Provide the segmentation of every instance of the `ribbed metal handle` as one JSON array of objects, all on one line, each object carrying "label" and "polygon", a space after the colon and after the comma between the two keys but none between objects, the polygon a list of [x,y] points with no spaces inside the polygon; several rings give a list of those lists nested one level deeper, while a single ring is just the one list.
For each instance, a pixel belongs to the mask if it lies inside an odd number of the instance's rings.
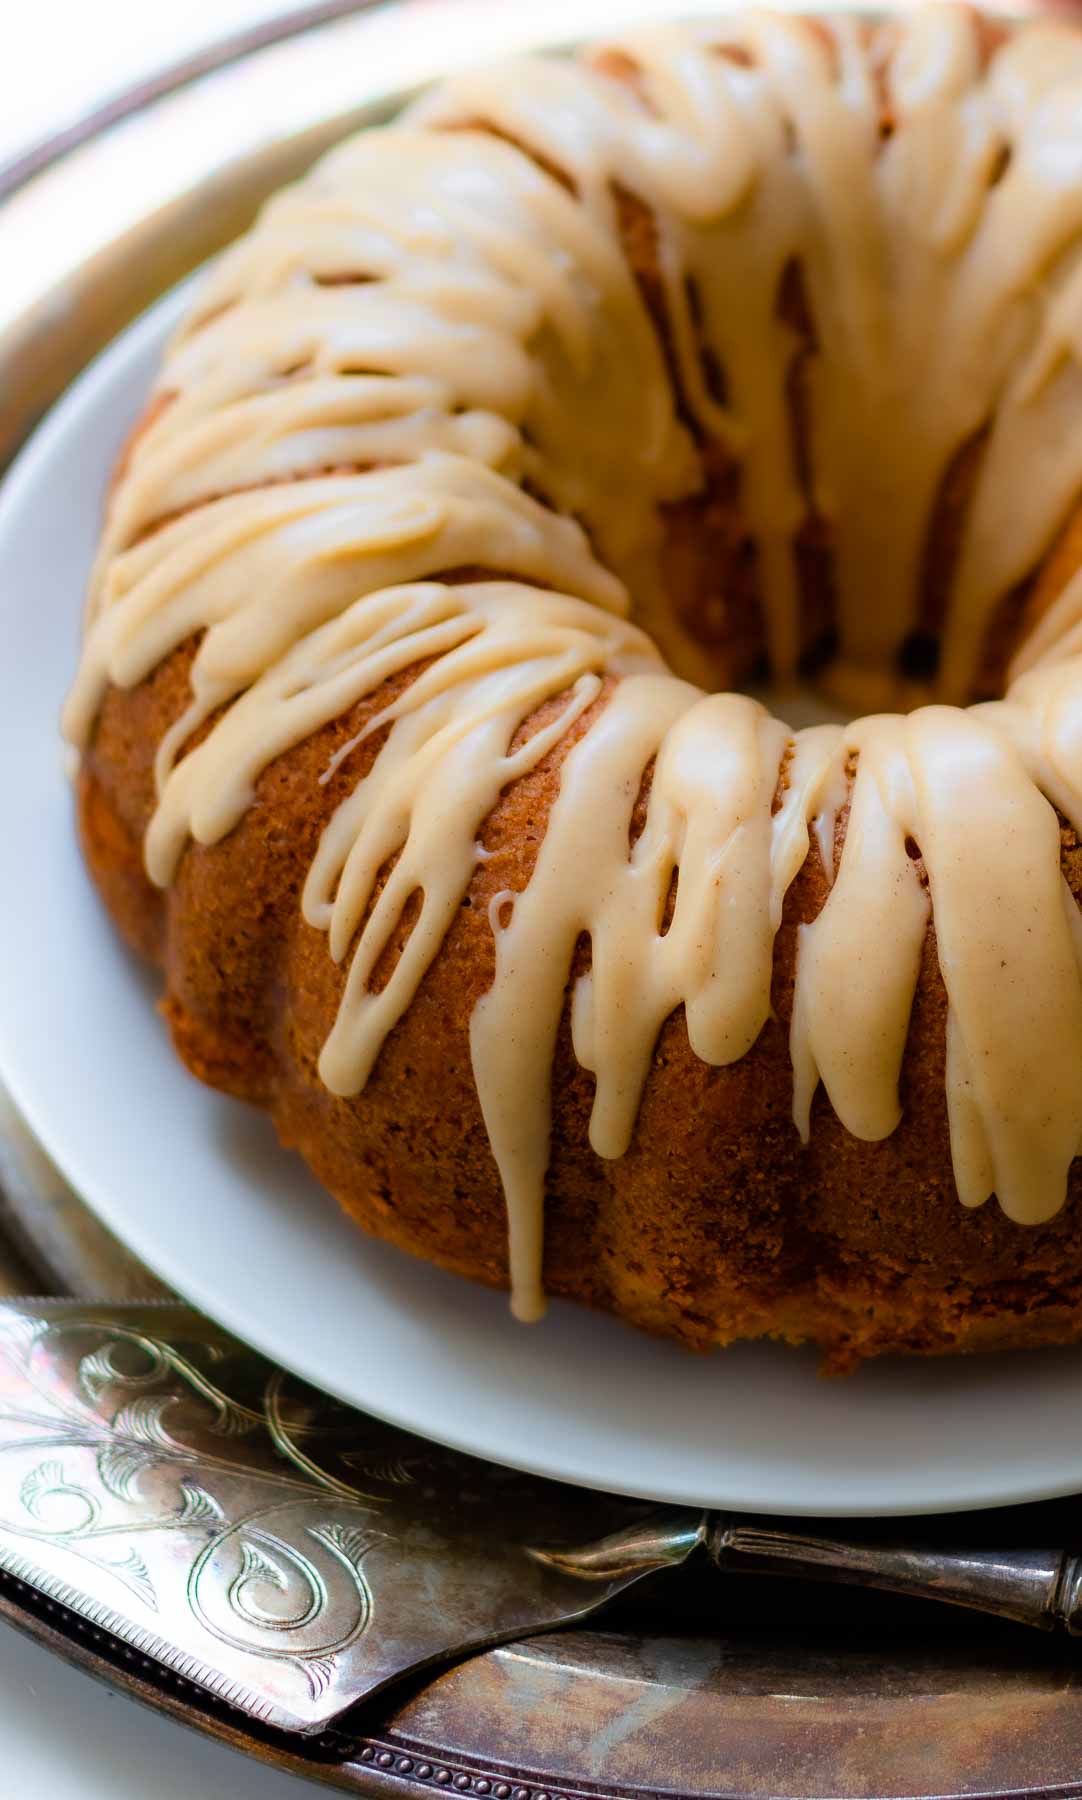
[{"label": "ribbed metal handle", "polygon": [[1082,1635],[1082,1556],[1052,1549],[945,1548],[938,1546],[820,1536],[767,1524],[753,1524],[715,1514],[706,1537],[710,1554],[722,1571],[766,1573],[876,1588],[988,1612],[1047,1631],[1061,1625],[1073,1635]]}]

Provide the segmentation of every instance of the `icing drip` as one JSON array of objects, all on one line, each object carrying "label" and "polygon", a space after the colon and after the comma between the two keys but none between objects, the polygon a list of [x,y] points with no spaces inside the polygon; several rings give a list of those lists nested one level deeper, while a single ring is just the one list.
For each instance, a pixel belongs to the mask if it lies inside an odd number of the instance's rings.
[{"label": "icing drip", "polygon": [[[771,805],[786,740],[785,728],[752,701],[734,695],[706,697],[668,677],[642,676],[623,682],[596,726],[570,751],[533,876],[497,939],[495,979],[471,1018],[471,1044],[484,1116],[508,1201],[513,1288],[518,1316],[537,1317],[541,1292],[541,1220],[550,1123],[548,1080],[537,1080],[537,1066],[550,1067],[565,996],[562,985],[581,932],[589,936],[592,967],[577,980],[572,1002],[572,1035],[576,1059],[597,1077],[588,1139],[597,1154],[619,1158],[628,1147],[658,1033],[666,1018],[683,1003],[692,1049],[710,1063],[731,1063],[749,1050],[767,1019],[774,931],[769,906],[773,839]],[[657,757],[645,828],[629,852],[629,832],[642,769]],[[672,919],[661,933],[673,875],[677,877]]]},{"label": "icing drip", "polygon": [[[774,941],[788,888],[811,853],[832,881],[827,903],[800,933],[791,1033],[795,1125],[807,1136],[819,1084],[847,1131],[874,1140],[896,1129],[906,1033],[930,926],[948,998],[946,1095],[958,1196],[1036,1222],[1058,1209],[1082,1134],[1082,921],[1061,872],[1057,809],[1082,831],[1082,578],[1074,576],[1034,623],[1003,701],[962,711],[1003,595],[1038,565],[1082,488],[1082,34],[1048,24],[1015,33],[984,63],[971,14],[932,6],[880,28],[769,15],[643,30],[602,52],[481,71],[444,83],[391,126],[362,134],[269,204],[253,231],[216,265],[166,358],[154,412],[114,493],[89,599],[86,645],[64,725],[85,746],[108,685],[134,686],[180,645],[195,641],[190,704],[160,744],[145,861],[153,881],[168,885],[189,840],[217,843],[239,822],[268,763],[408,670],[421,671],[363,730],[385,733],[376,758],[328,824],[304,888],[303,914],[345,969],[340,1009],[319,1067],[332,1092],[357,1095],[441,945],[484,852],[477,839],[502,790],[532,769],[592,707],[595,715],[569,751],[530,882],[491,901],[495,978],[473,1013],[469,1037],[480,1102],[507,1199],[514,1308],[524,1318],[542,1311],[543,1205],[551,1122],[551,1068],[577,946],[589,948],[570,1000],[573,1054],[596,1079],[589,1142],[602,1158],[628,1150],[661,1025],[682,1007],[692,1051],[715,1066],[745,1056],[769,1017]],[[793,733],[749,697],[702,693],[713,669],[662,585],[663,507],[702,492],[704,442],[720,446],[738,469],[741,515],[754,548],[771,669],[784,682],[801,653],[801,592],[794,543],[810,512],[830,531],[838,645],[822,686],[873,716]],[[905,645],[924,631],[924,567],[943,479],[966,448],[974,452],[971,494],[943,620],[939,677],[920,691],[898,674]],[[632,194],[651,218],[668,330],[663,344],[622,247],[619,193]],[[798,353],[807,390],[808,456],[797,454],[790,383]],[[408,915],[412,928],[384,985],[372,978]],[[796,269],[808,328],[781,302]],[[630,841],[645,770],[653,765],[643,829]]]}]

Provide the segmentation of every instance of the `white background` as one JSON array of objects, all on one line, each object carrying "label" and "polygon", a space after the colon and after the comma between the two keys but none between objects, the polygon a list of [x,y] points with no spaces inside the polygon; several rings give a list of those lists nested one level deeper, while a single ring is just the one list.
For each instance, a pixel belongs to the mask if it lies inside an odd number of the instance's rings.
[{"label": "white background", "polygon": [[2,1793],[23,1800],[309,1800],[330,1799],[331,1789],[273,1771],[156,1714],[112,1689],[94,1681],[0,1623],[0,1741],[3,1756]]},{"label": "white background", "polygon": [[0,59],[0,163],[46,131],[68,122],[139,78],[237,30],[292,7],[263,0],[10,0],[0,6],[3,27],[3,50]]}]

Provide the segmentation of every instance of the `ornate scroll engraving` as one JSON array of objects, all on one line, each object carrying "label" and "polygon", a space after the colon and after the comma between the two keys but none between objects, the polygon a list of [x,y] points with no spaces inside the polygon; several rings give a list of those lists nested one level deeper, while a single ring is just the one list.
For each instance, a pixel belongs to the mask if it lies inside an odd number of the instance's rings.
[{"label": "ornate scroll engraving", "polygon": [[[56,1308],[40,1318],[7,1312],[0,1320],[0,1349],[10,1374],[0,1406],[0,1542],[20,1542],[30,1557],[58,1556],[82,1566],[84,1579],[158,1617],[183,1592],[193,1622],[242,1657],[271,1660],[297,1676],[313,1700],[332,1689],[337,1658],[360,1639],[371,1622],[374,1599],[361,1562],[385,1534],[373,1522],[385,1501],[380,1489],[414,1479],[405,1462],[347,1451],[335,1473],[320,1468],[318,1440],[335,1432],[317,1418],[310,1395],[302,1405],[285,1394],[285,1377],[274,1370],[249,1399],[226,1386],[240,1374],[237,1346],[193,1315],[183,1314],[187,1341],[148,1325],[109,1321],[87,1309]],[[179,1309],[161,1309],[161,1326],[172,1326]],[[169,1575],[164,1595],[160,1564]]]},{"label": "ornate scroll engraving", "polygon": [[208,1631],[224,1644],[263,1656],[297,1659],[314,1696],[323,1692],[329,1683],[335,1657],[358,1640],[370,1622],[374,1598],[360,1563],[382,1534],[336,1521],[315,1525],[296,1522],[293,1508],[288,1504],[248,1518],[211,1538],[194,1563],[188,1585],[189,1603]]},{"label": "ornate scroll engraving", "polygon": [[428,1445],[310,1390],[180,1305],[109,1307],[29,1301],[0,1308],[0,1566],[264,1722],[312,1731],[402,1671],[459,1651],[560,1621],[602,1601],[607,1588],[527,1555],[529,1543],[595,1535],[642,1509],[540,1482]]}]

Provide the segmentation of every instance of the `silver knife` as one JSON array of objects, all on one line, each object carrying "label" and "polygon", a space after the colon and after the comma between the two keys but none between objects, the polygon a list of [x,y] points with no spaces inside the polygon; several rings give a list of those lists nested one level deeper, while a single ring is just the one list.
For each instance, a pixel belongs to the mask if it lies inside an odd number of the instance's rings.
[{"label": "silver knife", "polygon": [[885,1540],[876,1532],[843,1536],[705,1510],[656,1507],[523,1475],[434,1445],[340,1404],[300,1383],[179,1302],[126,1305],[47,1300],[0,1305],[0,1561],[8,1616],[31,1596],[211,1694],[262,1727],[313,1735],[394,1680],[474,1651],[584,1619],[642,1576],[697,1558],[726,1572],[761,1571],[889,1589],[993,1612],[1032,1626],[1082,1631],[1082,1558],[1059,1548],[951,1548]]}]

